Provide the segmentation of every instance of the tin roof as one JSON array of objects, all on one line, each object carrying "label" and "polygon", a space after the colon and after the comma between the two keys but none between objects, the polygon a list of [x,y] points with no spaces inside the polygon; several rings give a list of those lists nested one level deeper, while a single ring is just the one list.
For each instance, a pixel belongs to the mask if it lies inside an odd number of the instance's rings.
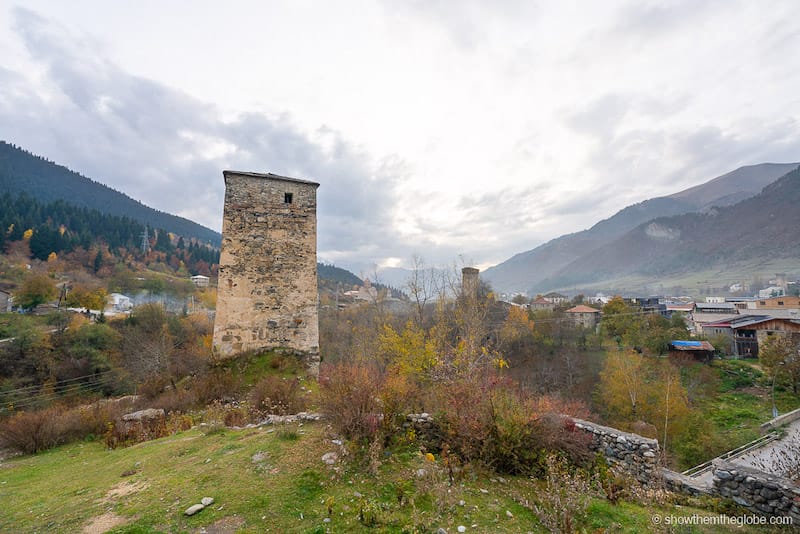
[{"label": "tin roof", "polygon": [[600,310],[583,305],[579,305],[569,309],[565,311],[568,313],[600,313]]},{"label": "tin roof", "polygon": [[685,351],[695,351],[699,350],[708,351],[715,351],[714,347],[707,341],[694,341],[674,340],[670,342],[670,344],[674,350]]}]

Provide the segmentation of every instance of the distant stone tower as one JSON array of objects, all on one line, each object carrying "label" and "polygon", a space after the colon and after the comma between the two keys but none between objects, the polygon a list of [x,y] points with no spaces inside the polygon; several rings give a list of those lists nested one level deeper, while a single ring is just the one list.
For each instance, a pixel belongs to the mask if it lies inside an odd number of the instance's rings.
[{"label": "distant stone tower", "polygon": [[462,270],[462,294],[465,298],[472,299],[476,299],[478,295],[479,283],[479,269],[472,267],[464,267]]},{"label": "distant stone tower", "polygon": [[225,357],[246,351],[280,347],[293,349],[306,355],[310,373],[318,373],[319,355],[317,272],[316,263],[316,192],[318,183],[269,174],[231,171],[223,171],[226,186],[216,314],[213,338],[214,349],[218,356]]}]

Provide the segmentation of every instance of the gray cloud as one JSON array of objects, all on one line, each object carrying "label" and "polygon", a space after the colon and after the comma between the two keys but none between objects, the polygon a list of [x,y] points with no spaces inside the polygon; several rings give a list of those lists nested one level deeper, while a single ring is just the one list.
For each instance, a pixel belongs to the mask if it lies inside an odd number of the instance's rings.
[{"label": "gray cloud", "polygon": [[679,98],[662,104],[644,95],[627,95],[609,94],[597,98],[584,109],[565,118],[565,124],[575,131],[594,139],[594,147],[585,165],[601,175],[616,177],[605,190],[609,199],[611,195],[620,195],[627,203],[663,194],[668,194],[710,179],[743,165],[764,162],[786,162],[796,160],[800,151],[800,123],[791,117],[764,123],[750,124],[746,120],[726,130],[715,124],[701,124],[691,128],[632,127],[625,122],[636,124],[635,119],[647,116],[656,123],[683,109],[687,104],[687,98]]},{"label": "gray cloud", "polygon": [[[364,250],[378,257],[392,254],[389,248],[398,239],[390,223],[395,193],[405,171],[402,161],[394,157],[377,161],[329,127],[307,135],[294,125],[289,114],[270,116],[249,112],[225,121],[216,108],[169,87],[123,72],[87,43],[27,9],[15,9],[15,28],[35,63],[45,68],[44,87],[33,91],[27,78],[7,69],[0,70],[0,136],[128,194],[158,209],[183,215],[218,230],[222,216],[223,184],[220,170],[227,168],[268,172],[319,180],[319,249],[324,256],[326,250],[345,258]],[[374,247],[375,235],[382,236],[382,246]]]}]

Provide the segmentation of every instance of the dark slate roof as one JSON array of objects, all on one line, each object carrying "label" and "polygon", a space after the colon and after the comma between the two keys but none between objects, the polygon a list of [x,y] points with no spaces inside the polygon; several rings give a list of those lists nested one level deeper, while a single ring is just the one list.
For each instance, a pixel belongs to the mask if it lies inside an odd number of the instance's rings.
[{"label": "dark slate roof", "polygon": [[262,173],[248,172],[229,170],[223,170],[223,175],[226,181],[228,176],[231,175],[244,176],[256,178],[262,178],[297,183],[318,187],[320,184],[316,182],[277,175],[270,173]]}]

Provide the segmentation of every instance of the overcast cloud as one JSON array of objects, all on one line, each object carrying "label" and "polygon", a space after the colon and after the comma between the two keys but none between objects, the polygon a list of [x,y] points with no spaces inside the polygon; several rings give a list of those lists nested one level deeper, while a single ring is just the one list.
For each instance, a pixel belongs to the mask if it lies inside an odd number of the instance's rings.
[{"label": "overcast cloud", "polygon": [[224,168],[269,172],[319,181],[319,258],[363,272],[371,265],[407,265],[415,252],[432,264],[448,264],[457,256],[481,266],[491,265],[557,236],[585,228],[629,204],[695,185],[746,164],[800,160],[800,5],[791,0],[768,3],[700,1],[642,2],[377,2],[367,3],[242,2],[223,8],[216,2],[31,2],[0,2],[0,137],[126,193],[155,208],[185,216],[217,230],[221,227]]}]

